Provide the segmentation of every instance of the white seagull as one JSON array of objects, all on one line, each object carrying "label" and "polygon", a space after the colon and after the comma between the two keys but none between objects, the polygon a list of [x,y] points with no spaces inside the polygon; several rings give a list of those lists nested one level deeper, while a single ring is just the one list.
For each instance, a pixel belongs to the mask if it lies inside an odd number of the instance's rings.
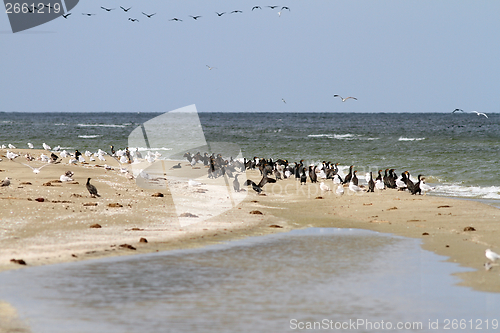
[{"label": "white seagull", "polygon": [[486,249],[485,251],[485,255],[489,260],[493,262],[499,259],[500,259],[500,255],[494,252],[489,249]]},{"label": "white seagull", "polygon": [[16,147],[14,145],[10,144],[8,144],[9,149],[15,149]]},{"label": "white seagull", "polygon": [[44,167],[50,164],[41,165],[43,166],[36,168],[24,163],[20,163],[22,164],[26,166],[27,166],[32,169],[33,173],[37,174],[41,172],[39,171]]},{"label": "white seagull", "polygon": [[209,70],[216,69],[218,68],[214,67],[211,67],[208,65],[205,66],[208,67]]},{"label": "white seagull", "polygon": [[477,111],[471,111],[471,113],[475,113],[479,116],[481,116],[481,115],[486,117],[487,119],[488,117],[485,113],[481,113]]},{"label": "white seagull", "polygon": [[0,182],[0,187],[9,186],[11,182],[10,181],[10,180],[7,176],[5,179]]},{"label": "white seagull", "polygon": [[28,147],[31,149],[35,148],[34,147],[32,143],[27,143]]},{"label": "white seagull", "polygon": [[336,192],[337,195],[343,195],[344,193],[343,185],[341,184],[340,183],[337,187]]},{"label": "white seagull", "polygon": [[45,143],[43,143],[43,148],[46,150],[50,151],[51,149],[52,148]]},{"label": "white seagull", "polygon": [[353,97],[349,96],[351,97],[343,98],[339,95],[336,94],[333,96],[334,98],[337,97],[341,98],[342,102],[344,102],[349,99],[352,99],[357,100],[357,98]]},{"label": "white seagull", "polygon": [[329,185],[328,187],[324,182],[321,182],[320,185],[320,189],[323,191],[330,191]]},{"label": "white seagull", "polygon": [[363,191],[360,187],[356,185],[351,181],[349,184],[349,189],[354,192],[361,192]]}]

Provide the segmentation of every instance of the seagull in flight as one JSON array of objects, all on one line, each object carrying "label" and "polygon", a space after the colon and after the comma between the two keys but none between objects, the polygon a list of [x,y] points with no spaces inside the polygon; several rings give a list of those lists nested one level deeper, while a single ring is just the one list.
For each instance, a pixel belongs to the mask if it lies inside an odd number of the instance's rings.
[{"label": "seagull in flight", "polygon": [[115,9],[115,8],[110,9],[110,8],[103,7],[101,6],[102,9],[108,11],[108,12]]},{"label": "seagull in flight", "polygon": [[263,9],[259,6],[254,6],[252,9],[252,11],[255,9]]},{"label": "seagull in flight", "polygon": [[342,102],[344,102],[349,99],[352,99],[357,100],[357,98],[353,97],[342,98],[341,96],[336,94],[336,95],[333,96],[334,98],[337,97],[341,98]]},{"label": "seagull in flight", "polygon": [[62,15],[66,20],[68,16],[72,14],[70,13],[66,14],[62,14]]},{"label": "seagull in flight", "polygon": [[182,20],[175,17],[169,20],[170,21],[181,21],[182,23]]},{"label": "seagull in flight", "polygon": [[138,23],[139,21],[139,20],[135,18],[129,18],[128,20],[132,21],[133,22],[137,21]]},{"label": "seagull in flight", "polygon": [[195,20],[196,20],[201,17],[203,17],[198,15],[199,16],[194,16],[188,15]]},{"label": "seagull in flight", "polygon": [[488,117],[485,113],[481,113],[477,111],[471,111],[471,113],[475,113],[479,116],[481,116],[481,115],[486,117],[487,119]]},{"label": "seagull in flight", "polygon": [[276,6],[266,6],[269,8],[274,9],[278,7],[279,6],[274,5]]},{"label": "seagull in flight", "polygon": [[230,13],[242,13],[242,11],[240,10],[235,10]]},{"label": "seagull in flight", "polygon": [[82,15],[92,16],[97,14],[89,13],[82,13]]},{"label": "seagull in flight", "polygon": [[33,173],[37,174],[41,172],[39,171],[44,167],[51,164],[46,163],[48,164],[43,165],[40,167],[36,168],[24,163],[20,163],[22,164],[26,166],[27,166],[33,170]]},{"label": "seagull in flight", "polygon": [[218,68],[214,67],[211,67],[208,65],[205,66],[208,67],[209,70],[216,69]]},{"label": "seagull in flight", "polygon": [[452,113],[459,112],[464,112],[464,110],[456,108],[456,109],[452,111]]},{"label": "seagull in flight", "polygon": [[223,13],[216,12],[216,13],[219,17],[225,14],[227,12],[221,12]]},{"label": "seagull in flight", "polygon": [[282,12],[285,8],[286,9],[290,11],[290,8],[286,6],[283,6],[281,9]]},{"label": "seagull in flight", "polygon": [[130,7],[126,9],[124,7],[120,6],[120,8],[124,10],[125,12],[129,12],[127,11],[131,9],[131,7]]},{"label": "seagull in flight", "polygon": [[286,104],[286,102],[282,97],[282,101]]},{"label": "seagull in flight", "polygon": [[143,12],[142,11],[143,14],[149,18],[150,18],[154,15],[157,13],[150,14],[147,14]]}]

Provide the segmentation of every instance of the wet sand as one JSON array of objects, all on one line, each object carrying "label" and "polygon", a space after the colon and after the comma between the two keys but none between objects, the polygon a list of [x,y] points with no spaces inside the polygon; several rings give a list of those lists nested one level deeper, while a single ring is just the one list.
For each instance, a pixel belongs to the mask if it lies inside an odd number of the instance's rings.
[{"label": "wet sand", "polygon": [[[500,243],[498,239],[500,210],[478,202],[429,196],[415,196],[395,190],[354,194],[346,188],[344,196],[337,196],[334,191],[320,191],[318,183],[301,186],[294,178],[264,185],[264,195],[259,195],[249,188],[242,202],[221,214],[211,214],[208,207],[205,218],[189,217],[193,222],[181,223],[175,210],[171,193],[166,189],[162,191],[140,188],[120,170],[119,164],[108,156],[106,162],[99,161],[69,166],[65,158],[62,163],[45,166],[39,174],[34,174],[31,169],[20,162],[39,167],[43,162],[27,162],[21,157],[12,162],[1,156],[0,179],[11,178],[11,186],[0,188],[0,203],[2,210],[0,221],[0,237],[2,249],[0,253],[0,271],[27,267],[10,261],[12,259],[23,259],[28,266],[33,266],[92,259],[110,256],[127,255],[201,246],[246,237],[309,227],[333,227],[365,229],[422,239],[424,249],[449,257],[450,261],[475,270],[471,272],[459,273],[461,284],[481,291],[500,292],[499,278],[500,266],[487,271],[482,267],[487,260],[483,252],[487,248],[500,253]],[[101,197],[91,198],[85,186],[88,177],[92,178],[91,183],[97,187]],[[55,181],[68,169],[74,172],[74,182],[60,183]],[[204,193],[181,184],[186,191],[195,192],[201,203],[203,195],[209,195],[210,191]],[[259,171],[248,171],[247,177],[257,182],[260,178]],[[181,162],[182,169],[192,168],[187,162]],[[104,163],[113,167],[113,171],[103,168]],[[28,150],[36,157],[41,151]],[[152,197],[157,192],[163,193],[164,197]],[[330,188],[335,189],[331,181],[326,182]],[[463,231],[470,226],[475,231]],[[97,223],[101,228],[90,228]],[[250,214],[256,210],[263,214]],[[35,201],[43,197],[43,202]],[[147,243],[139,241],[146,238]]]}]

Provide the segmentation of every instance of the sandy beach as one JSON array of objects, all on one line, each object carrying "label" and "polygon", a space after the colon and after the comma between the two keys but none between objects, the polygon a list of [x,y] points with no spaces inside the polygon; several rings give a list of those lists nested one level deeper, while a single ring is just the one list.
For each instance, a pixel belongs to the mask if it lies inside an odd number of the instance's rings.
[{"label": "sandy beach", "polygon": [[[172,195],[166,185],[163,191],[138,187],[135,180],[120,171],[120,165],[108,156],[106,162],[99,161],[69,166],[66,158],[62,163],[45,166],[37,175],[23,162],[37,168],[44,163],[35,161],[27,162],[21,156],[13,162],[2,156],[0,178],[11,177],[11,186],[0,187],[0,202],[2,209],[0,221],[0,236],[2,247],[0,254],[0,271],[65,262],[203,246],[233,239],[310,227],[332,227],[365,229],[422,239],[424,249],[449,257],[450,261],[475,270],[459,274],[461,284],[481,291],[500,292],[498,281],[499,266],[487,271],[482,267],[487,260],[483,253],[488,248],[500,253],[498,238],[499,209],[473,201],[444,198],[429,195],[413,196],[406,192],[388,190],[372,193],[351,193],[346,186],[344,196],[337,196],[334,191],[320,191],[319,183],[302,186],[293,178],[265,185],[261,195],[248,188],[241,202],[221,213],[207,211],[204,217],[184,206],[189,223],[182,223],[175,210]],[[196,194],[201,204],[210,191],[209,180],[201,178],[202,185],[192,188],[185,184],[177,185],[187,193]],[[89,176],[102,197],[92,198],[84,185]],[[70,169],[74,174],[72,182],[59,182],[59,177]],[[255,181],[260,179],[259,171],[247,171],[247,177]],[[181,162],[182,169],[193,168],[186,162]],[[25,261],[26,266],[12,261],[12,259]],[[34,157],[43,151],[29,151]],[[332,181],[327,181],[328,186],[333,189]],[[152,196],[156,193],[162,193],[163,197]],[[104,162],[113,169],[104,168]],[[191,202],[195,211],[197,206]]]}]

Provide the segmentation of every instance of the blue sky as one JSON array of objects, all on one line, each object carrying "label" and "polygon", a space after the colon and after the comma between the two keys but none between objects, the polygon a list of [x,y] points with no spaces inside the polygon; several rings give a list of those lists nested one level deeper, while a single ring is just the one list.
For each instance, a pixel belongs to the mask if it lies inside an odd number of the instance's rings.
[{"label": "blue sky", "polygon": [[[0,111],[49,112],[164,112],[195,103],[199,112],[254,112],[259,111],[308,112],[450,112],[456,108],[492,113],[500,111],[500,37],[500,1],[333,1],[288,0],[284,1],[203,1],[101,0],[97,1],[80,1],[67,19],[60,18],[24,32],[12,34],[6,14],[0,14],[1,81],[0,86]],[[342,103],[334,94],[358,97]],[[287,6],[291,9],[278,16],[281,6]],[[149,19],[140,12],[158,13]],[[133,8],[127,13],[120,9],[119,5]],[[100,6],[117,9],[107,13]],[[233,10],[243,10],[242,14],[228,14]],[[254,5],[259,5],[264,9],[251,11]],[[138,18],[140,22],[130,22],[129,17]],[[267,5],[280,5],[272,11]],[[202,15],[196,21],[188,16]],[[98,14],[89,18],[81,13]],[[216,12],[228,12],[219,18]],[[184,22],[168,21],[174,17]],[[205,65],[217,67],[210,71]]]}]

